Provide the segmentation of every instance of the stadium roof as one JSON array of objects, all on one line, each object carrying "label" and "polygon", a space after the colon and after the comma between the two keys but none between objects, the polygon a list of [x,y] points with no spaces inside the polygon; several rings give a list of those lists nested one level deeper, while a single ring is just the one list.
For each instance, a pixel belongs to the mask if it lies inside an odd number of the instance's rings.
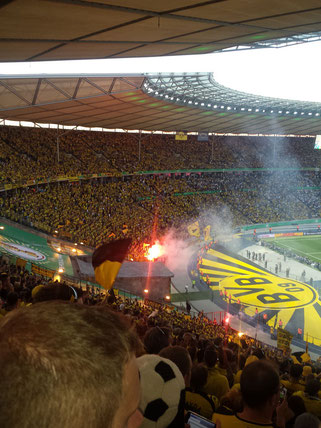
[{"label": "stadium roof", "polygon": [[169,73],[171,74],[135,75],[124,75],[112,76],[106,75],[62,77],[52,76],[35,76],[31,78],[0,77],[0,118],[19,121],[91,127],[116,128],[156,131],[176,131],[228,133],[313,135],[321,133],[321,103],[316,103],[278,99],[248,94],[227,88],[215,82],[211,73]]},{"label": "stadium roof", "polygon": [[320,39],[321,33],[321,6],[319,0],[210,0],[206,1],[186,0],[163,0],[159,1],[141,0],[27,0],[2,0],[0,7],[0,61],[31,61],[73,59],[81,59],[198,54],[233,49],[259,48],[273,46],[282,46]]}]

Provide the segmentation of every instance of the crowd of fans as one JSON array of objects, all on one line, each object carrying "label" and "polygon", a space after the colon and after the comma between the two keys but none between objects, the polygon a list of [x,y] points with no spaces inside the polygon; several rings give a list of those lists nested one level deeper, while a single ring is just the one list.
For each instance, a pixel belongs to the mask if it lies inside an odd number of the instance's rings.
[{"label": "crowd of fans", "polygon": [[142,171],[215,168],[219,169],[234,168],[284,168],[321,167],[321,152],[313,149],[314,143],[313,138],[282,138],[227,136],[213,136],[209,142],[198,142],[195,135],[188,136],[188,141],[175,141],[175,135],[155,134],[142,134],[139,144],[139,134],[129,133],[108,133],[65,130],[0,126],[0,158],[1,170],[0,183],[18,183],[22,181],[53,178],[59,176],[72,176],[85,174],[110,173],[114,175]]},{"label": "crowd of fans", "polygon": [[[219,427],[225,428],[234,427],[262,426],[283,428],[290,427],[319,427],[321,415],[321,393],[320,388],[321,366],[319,362],[312,362],[307,352],[293,355],[264,344],[245,335],[241,336],[228,325],[211,322],[201,313],[193,317],[172,307],[151,302],[123,299],[113,291],[106,295],[90,289],[83,290],[79,288],[46,281],[40,277],[29,273],[23,268],[10,265],[3,258],[0,263],[0,294],[1,301],[0,330],[6,331],[7,320],[14,319],[16,311],[31,311],[43,302],[55,299],[69,301],[69,305],[104,307],[108,307],[110,311],[121,313],[127,320],[128,325],[139,338],[139,345],[136,349],[140,370],[143,363],[172,360],[178,368],[185,383],[184,411],[192,411],[208,419],[216,421]],[[166,401],[166,393],[173,403],[173,388],[158,390],[161,387],[155,384],[153,394],[160,393],[159,399],[154,405],[154,410],[163,411],[160,398]],[[159,419],[157,427],[184,427],[184,422],[174,417],[179,411],[181,400],[177,399],[175,413],[166,416],[176,420],[172,425]],[[150,392],[150,378],[146,380],[142,370],[141,375],[142,398],[140,403],[151,401]],[[151,411],[140,405],[144,417],[143,426],[151,426],[145,421],[152,417]],[[39,385],[27,385],[34,400],[38,395]],[[59,309],[64,320],[64,331],[73,320],[63,316],[63,309]],[[77,336],[84,327],[79,325],[80,331],[68,337],[71,342],[78,340]],[[55,340],[55,335],[60,335],[53,329],[47,347]],[[14,343],[16,323],[11,331],[10,343]],[[37,325],[37,333],[48,325],[47,323]],[[94,388],[99,379],[93,378],[89,380]],[[74,355],[73,366],[77,372],[77,356]],[[150,361],[141,355],[146,355],[155,355]],[[9,413],[3,411],[0,420]],[[50,305],[43,308],[50,313]],[[54,323],[59,326],[60,321],[55,318]],[[4,355],[2,346],[0,353],[2,360]],[[6,380],[7,374],[3,371],[2,376]],[[114,334],[110,331],[106,331],[107,336]],[[10,394],[2,402],[6,403]],[[92,350],[87,349],[88,356]],[[48,402],[46,408],[50,413]],[[47,359],[53,358],[48,354]],[[19,395],[17,399],[21,403]]]},{"label": "crowd of fans", "polygon": [[[308,354],[294,356],[234,331],[230,326],[211,321],[201,313],[194,317],[173,307],[146,301],[123,299],[114,292],[106,294],[88,287],[84,290],[47,280],[0,258],[0,377],[4,383],[0,400],[0,426],[31,426],[36,421],[41,426],[56,426],[61,416],[60,426],[127,427],[150,426],[151,407],[167,412],[160,400],[153,406],[145,406],[150,400],[143,369],[145,365],[171,361],[175,364],[175,377],[184,383],[184,400],[181,393],[174,403],[177,408],[165,425],[158,419],[157,427],[184,428],[184,412],[179,412],[182,402],[186,411],[192,411],[217,423],[217,428],[260,426],[286,428],[319,427],[321,417],[320,362],[312,362]],[[321,152],[313,149],[314,141],[308,138],[211,137],[210,142],[197,142],[197,136],[189,136],[187,141],[175,141],[173,135],[89,132],[1,126],[0,131],[0,185],[54,179],[59,176],[76,176],[90,174],[111,174],[104,178],[23,187],[0,193],[0,215],[58,236],[95,247],[101,243],[128,235],[134,238],[129,257],[139,261],[145,251],[144,244],[160,238],[172,228],[187,235],[186,226],[197,219],[205,224],[215,218],[223,218],[230,228],[240,225],[320,217],[320,180]],[[123,346],[138,356],[142,393],[139,413],[136,402],[124,423],[112,423],[112,418],[121,421],[124,416],[112,413],[98,424],[90,406],[92,395],[98,404],[101,398],[94,394],[101,376],[113,370],[99,371],[93,360],[87,361],[84,349],[89,359],[100,341],[94,337],[98,329],[111,344],[116,336],[127,335],[115,348]],[[24,358],[18,357],[17,367],[11,366],[18,342],[15,338],[20,316],[30,322],[33,311],[39,319],[55,314],[56,318],[37,324],[34,336],[22,322],[21,344],[26,342]],[[60,372],[67,378],[73,372],[77,381],[88,375],[79,389],[92,387],[83,403],[70,394],[68,384],[53,398]],[[89,313],[88,308],[107,307],[110,314],[120,313],[128,321],[127,331],[113,314],[109,316],[115,329],[104,328],[98,311]],[[86,324],[97,323],[95,330],[88,330],[90,344],[69,355],[72,370],[66,369],[68,347],[85,338]],[[26,379],[17,375],[31,354],[30,365],[35,364],[36,370]],[[41,366],[53,375],[49,383],[34,382],[42,372]],[[244,171],[201,173],[194,170],[244,168]],[[49,300],[64,300],[70,302],[63,306],[40,306]],[[39,396],[42,401],[47,389],[51,391],[45,406],[32,406]],[[9,411],[13,395],[20,412]],[[117,385],[124,377],[122,372],[111,380]],[[117,389],[104,391],[114,397],[124,385]],[[124,384],[130,392],[132,387],[129,374]],[[49,351],[58,337],[59,350]],[[158,174],[139,174],[143,171],[165,171]],[[170,170],[187,170],[187,173],[169,173]],[[68,328],[74,321],[76,326],[70,335]],[[107,345],[100,345],[99,352],[100,358]],[[70,398],[70,407],[59,402]],[[84,315],[80,323],[75,321],[82,311]],[[60,365],[55,365],[61,356],[66,359]],[[139,393],[131,393],[132,398],[139,399]],[[64,333],[69,341],[64,343],[61,338]],[[39,341],[36,346],[31,344],[35,337]],[[24,399],[32,397],[23,408]],[[304,166],[315,170],[298,170]],[[21,378],[28,389],[22,389]],[[116,363],[122,364],[117,353]],[[22,414],[25,422],[17,421]],[[63,408],[68,409],[63,420]],[[121,406],[119,398],[114,407]],[[131,403],[128,395],[124,402]],[[66,355],[61,351],[66,345]],[[105,356],[109,360],[110,349]]]},{"label": "crowd of fans", "polygon": [[[65,239],[83,243],[94,247],[103,242],[130,234],[135,240],[130,252],[133,259],[140,260],[144,252],[143,244],[158,239],[173,227],[185,234],[187,225],[197,218],[203,219],[224,217],[230,229],[243,224],[267,223],[274,221],[311,218],[320,216],[320,200],[319,196],[320,174],[318,170],[297,170],[301,167],[318,167],[321,163],[321,152],[313,149],[313,138],[223,137],[212,137],[210,142],[197,142],[197,136],[189,136],[187,141],[175,141],[174,135],[119,133],[109,133],[1,126],[0,131],[0,156],[1,172],[0,183],[32,183],[40,179],[53,180],[58,176],[74,177],[89,174],[111,174],[105,178],[64,182],[55,182],[2,192],[0,198],[0,215]],[[199,169],[258,168],[262,170],[206,173],[195,172]],[[140,174],[141,171],[165,171],[185,169],[187,173]],[[59,145],[59,162],[57,162],[57,138]],[[275,167],[274,171],[263,169]],[[125,173],[136,175],[121,175]]]},{"label": "crowd of fans", "polygon": [[12,220],[58,236],[95,247],[101,243],[128,235],[134,238],[135,244],[131,252],[134,259],[138,260],[143,250],[143,243],[159,239],[172,228],[187,233],[187,225],[193,223],[196,218],[203,218],[204,225],[211,224],[213,218],[224,218],[224,222],[231,229],[239,225],[271,222],[285,220],[316,218],[321,215],[319,193],[320,173],[315,171],[283,171],[277,172],[245,171],[237,173],[220,173],[194,174],[177,176],[159,175],[143,175],[115,178],[93,179],[89,181],[54,183],[26,188],[14,189],[0,195],[0,215]]}]

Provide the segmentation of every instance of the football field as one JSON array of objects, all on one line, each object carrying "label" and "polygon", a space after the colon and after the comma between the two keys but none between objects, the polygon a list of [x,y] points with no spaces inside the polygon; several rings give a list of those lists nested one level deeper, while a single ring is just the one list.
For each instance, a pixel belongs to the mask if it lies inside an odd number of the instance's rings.
[{"label": "football field", "polygon": [[266,241],[273,242],[278,246],[293,252],[301,256],[306,257],[318,263],[321,263],[321,236],[317,236],[300,236],[290,237],[274,238],[266,239]]}]

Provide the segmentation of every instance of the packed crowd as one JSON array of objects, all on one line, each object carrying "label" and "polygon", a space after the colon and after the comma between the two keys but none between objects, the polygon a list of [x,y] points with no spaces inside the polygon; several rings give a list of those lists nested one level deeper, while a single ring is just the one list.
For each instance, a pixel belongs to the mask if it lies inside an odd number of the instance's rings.
[{"label": "packed crowd", "polygon": [[315,171],[285,171],[281,172],[246,171],[237,173],[223,173],[193,174],[176,176],[160,175],[142,175],[123,178],[109,178],[86,181],[58,183],[11,190],[0,195],[0,215],[12,220],[58,236],[95,247],[102,242],[129,235],[134,238],[135,246],[131,252],[134,259],[138,260],[143,251],[143,243],[159,239],[172,228],[187,234],[186,226],[198,218],[203,219],[204,224],[212,224],[214,218],[218,219],[224,217],[224,222],[230,229],[243,224],[267,223],[274,221],[315,218],[321,215],[319,193],[320,173]]},{"label": "packed crowd", "polygon": [[[37,426],[132,428],[145,427],[184,428],[188,410],[215,422],[218,428],[272,427],[285,428],[320,427],[321,411],[321,364],[311,361],[309,354],[290,355],[233,330],[230,326],[209,321],[202,312],[194,317],[167,305],[119,298],[116,292],[105,293],[52,282],[29,272],[24,267],[9,265],[3,257],[0,261],[0,375],[2,386],[0,393],[0,426],[15,428]],[[213,218],[221,218],[232,227],[243,224],[320,217],[319,189],[321,176],[318,171],[296,171],[298,167],[321,167],[321,153],[313,150],[313,139],[293,138],[216,137],[210,142],[197,142],[197,136],[190,136],[187,142],[176,142],[173,135],[141,135],[126,133],[105,133],[0,127],[0,183],[14,183],[42,178],[88,174],[110,173],[113,177],[79,182],[42,185],[2,192],[0,199],[0,215],[68,239],[93,246],[128,234],[135,239],[129,254],[138,261],[144,249],[143,244],[159,238],[172,228],[187,234],[185,226],[199,218],[205,224]],[[280,167],[282,171],[259,171],[192,173],[192,169],[265,168]],[[171,174],[122,176],[122,172],[162,171],[186,168],[187,174]],[[59,142],[59,163],[56,157]],[[156,380],[155,372],[162,377]]]},{"label": "packed crowd", "polygon": [[124,172],[131,173],[139,171],[216,168],[276,168],[321,167],[321,152],[313,149],[314,143],[313,138],[286,138],[214,136],[207,142],[198,142],[195,135],[188,136],[188,141],[175,141],[175,135],[151,134],[142,134],[140,142],[138,133],[108,133],[65,130],[0,126],[0,158],[1,170],[0,183],[17,183],[22,181],[53,178],[59,176],[72,176],[85,174],[108,173],[116,175]]},{"label": "packed crowd", "polygon": [[[106,295],[90,290],[45,281],[21,268],[0,261],[1,314],[0,319],[0,371],[4,392],[0,401],[0,425],[12,427],[31,426],[34,416],[40,426],[98,427],[103,426],[139,428],[150,426],[180,428],[185,426],[186,412],[190,411],[215,422],[222,428],[267,426],[282,428],[319,427],[321,415],[320,364],[312,361],[307,353],[291,355],[264,344],[245,335],[241,336],[227,325],[211,322],[201,313],[192,317],[169,306],[146,301],[122,299],[113,291]],[[129,413],[126,417],[131,423],[112,425],[113,418],[118,418],[117,413],[104,415],[103,424],[96,421],[100,414],[96,407],[100,405],[99,394],[104,390],[104,406],[117,408],[126,398],[118,400],[116,391],[121,394],[120,384],[125,372],[120,372],[116,378],[112,373],[122,369],[122,349],[128,335],[132,335],[126,349],[136,355],[140,374],[141,396],[138,389],[132,392],[132,376],[126,373],[126,387],[134,397],[127,397],[126,403]],[[116,312],[123,315],[127,327],[120,321]],[[95,348],[100,356],[99,365],[95,359]],[[21,411],[12,412],[17,402]],[[46,401],[46,406],[40,406],[37,400]],[[87,323],[95,323],[95,327],[86,328]],[[105,324],[104,317],[110,317],[109,325]],[[117,378],[118,388],[111,387]],[[23,411],[26,402],[28,412]],[[118,364],[113,363],[113,354]],[[72,390],[77,383],[77,392]],[[70,412],[70,402],[74,411]],[[165,388],[166,382],[172,382]]]}]

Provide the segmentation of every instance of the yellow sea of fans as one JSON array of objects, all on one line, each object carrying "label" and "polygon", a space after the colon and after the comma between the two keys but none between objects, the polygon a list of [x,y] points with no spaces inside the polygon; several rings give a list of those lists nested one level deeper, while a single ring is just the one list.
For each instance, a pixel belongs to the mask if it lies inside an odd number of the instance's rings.
[{"label": "yellow sea of fans", "polygon": [[[200,218],[212,225],[214,217],[222,219],[231,228],[242,224],[263,223],[274,221],[320,217],[320,174],[316,167],[321,164],[320,151],[313,150],[313,139],[294,138],[274,139],[251,137],[211,137],[214,141],[198,142],[195,136],[190,136],[187,142],[175,141],[173,135],[156,135],[142,134],[140,157],[138,147],[138,135],[129,133],[108,133],[77,131],[66,132],[59,137],[59,164],[56,157],[58,130],[48,129],[7,127],[1,126],[0,131],[0,156],[1,170],[0,183],[14,183],[40,179],[53,179],[58,176],[74,176],[105,173],[111,176],[68,182],[56,182],[12,190],[0,193],[0,215],[60,237],[93,246],[128,234],[135,239],[131,253],[137,261],[142,254],[143,244],[159,238],[173,227],[183,234],[187,233],[186,225]],[[201,172],[194,169],[223,168],[263,168],[256,170],[237,170],[233,172]],[[159,173],[140,174],[140,171],[164,171]],[[310,170],[298,170],[297,167],[314,167]],[[167,171],[185,169],[185,173]],[[274,166],[274,170],[263,169]]]}]

